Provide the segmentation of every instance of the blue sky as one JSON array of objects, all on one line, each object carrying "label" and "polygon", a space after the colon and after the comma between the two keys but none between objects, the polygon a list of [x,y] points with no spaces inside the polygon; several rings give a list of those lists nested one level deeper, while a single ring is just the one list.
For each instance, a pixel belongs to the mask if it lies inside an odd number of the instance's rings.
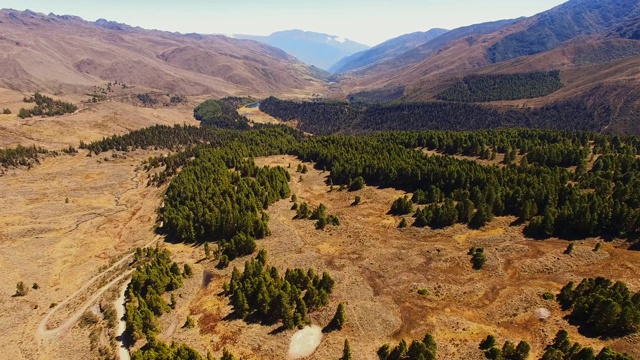
[{"label": "blue sky", "polygon": [[183,32],[266,35],[279,30],[298,29],[327,33],[360,42],[371,46],[403,34],[437,27],[450,29],[482,22],[533,15],[558,5],[567,0],[543,0],[525,1],[503,0],[325,0],[310,1],[306,0],[113,0],[1,0],[0,7],[20,10],[29,9],[37,12],[76,15],[91,21],[103,18],[145,28]]}]

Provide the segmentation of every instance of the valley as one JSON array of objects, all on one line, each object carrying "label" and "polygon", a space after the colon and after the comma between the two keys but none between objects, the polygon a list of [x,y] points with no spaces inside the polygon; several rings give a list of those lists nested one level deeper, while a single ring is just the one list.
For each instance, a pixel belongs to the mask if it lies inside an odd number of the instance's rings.
[{"label": "valley", "polygon": [[[0,359],[251,360],[301,359],[432,360],[459,359],[640,360],[640,117],[640,36],[637,29],[640,7],[637,0],[570,0],[537,15],[408,33],[371,46],[325,32],[289,30],[263,35],[213,35],[150,30],[109,20],[8,9],[0,10],[0,264]],[[319,342],[297,355],[291,351],[305,332]]]}]

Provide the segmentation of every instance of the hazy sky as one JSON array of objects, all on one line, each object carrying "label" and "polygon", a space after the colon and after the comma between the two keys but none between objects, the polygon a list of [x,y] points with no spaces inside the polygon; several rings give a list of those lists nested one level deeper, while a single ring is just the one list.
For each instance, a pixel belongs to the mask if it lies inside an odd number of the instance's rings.
[{"label": "hazy sky", "polygon": [[76,15],[91,21],[102,18],[145,28],[184,32],[266,35],[279,30],[300,29],[337,35],[372,46],[391,38],[404,34],[438,27],[450,29],[482,22],[533,15],[562,3],[567,0],[532,0],[528,1],[500,0],[321,0],[313,1],[297,0],[100,0],[1,0],[0,7],[20,10],[29,9],[37,12]]}]

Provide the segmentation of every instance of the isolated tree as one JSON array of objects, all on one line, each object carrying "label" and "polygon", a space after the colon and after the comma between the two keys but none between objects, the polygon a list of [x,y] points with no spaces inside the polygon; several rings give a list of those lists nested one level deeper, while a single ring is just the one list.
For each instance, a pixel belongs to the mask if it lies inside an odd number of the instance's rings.
[{"label": "isolated tree", "polygon": [[172,293],[170,298],[170,302],[169,306],[174,310],[177,304],[177,300],[174,293]]},{"label": "isolated tree", "polygon": [[520,341],[517,346],[515,350],[515,352],[511,358],[511,359],[516,360],[525,360],[528,358],[531,348],[531,347],[528,343],[524,341]]},{"label": "isolated tree", "polygon": [[204,245],[205,258],[209,259],[211,254],[211,250],[210,247],[209,242],[205,242]]},{"label": "isolated tree", "polygon": [[574,249],[574,243],[570,243],[566,249],[565,248],[564,254],[570,255],[570,253],[571,255]]},{"label": "isolated tree", "polygon": [[183,276],[186,277],[192,277],[193,275],[193,270],[191,266],[185,263],[183,267]]},{"label": "isolated tree", "polygon": [[595,246],[594,250],[592,251],[597,252],[602,248],[602,243],[598,242]]},{"label": "isolated tree", "polygon": [[230,262],[229,259],[227,255],[222,255],[217,265],[215,266],[219,269],[224,269],[228,267]]},{"label": "isolated tree", "polygon": [[186,323],[185,321],[184,327],[190,329],[195,327],[195,322],[191,316],[187,316]]},{"label": "isolated tree", "polygon": [[401,228],[406,228],[408,225],[406,219],[407,218],[402,218],[402,219],[399,224],[398,227]]},{"label": "isolated tree", "polygon": [[482,248],[478,248],[473,255],[471,261],[473,264],[473,269],[476,270],[481,270],[486,262],[487,261],[486,257],[484,253],[484,249]]},{"label": "isolated tree", "polygon": [[479,348],[482,350],[487,350],[495,346],[496,344],[496,340],[494,336],[490,334],[485,339],[480,342]]},{"label": "isolated tree", "polygon": [[356,206],[356,205],[360,204],[361,201],[361,197],[360,196],[356,196],[353,203],[352,202],[352,206]]},{"label": "isolated tree", "polygon": [[351,350],[350,349],[350,345],[348,339],[345,339],[343,350],[343,354],[340,360],[351,360],[352,358]]},{"label": "isolated tree", "polygon": [[340,303],[337,308],[336,312],[328,327],[331,330],[342,330],[343,327],[347,320],[346,318],[345,309],[343,303]]},{"label": "isolated tree", "polygon": [[24,282],[21,281],[17,283],[16,290],[16,296],[25,296],[27,295],[29,290],[27,286]]}]

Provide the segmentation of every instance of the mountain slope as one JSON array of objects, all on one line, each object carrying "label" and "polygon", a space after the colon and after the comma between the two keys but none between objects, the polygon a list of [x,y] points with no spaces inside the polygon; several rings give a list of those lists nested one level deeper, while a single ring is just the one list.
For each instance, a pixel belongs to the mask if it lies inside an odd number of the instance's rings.
[{"label": "mountain slope", "polygon": [[[636,64],[640,49],[638,23],[640,8],[637,0],[573,0],[530,18],[522,18],[483,34],[459,36],[460,29],[453,30],[425,44],[393,58],[378,62],[368,67],[343,74],[340,79],[340,91],[344,93],[403,88],[404,92],[401,96],[408,100],[431,100],[437,94],[464,77],[473,74],[498,74],[537,71],[561,70],[561,77],[567,86],[553,94],[540,99],[504,104],[508,106],[540,105],[559,100],[580,99],[588,95],[591,99],[598,99],[593,94],[601,93],[603,98],[598,100],[617,104],[623,89],[635,89],[640,82],[640,77],[630,69],[623,74],[605,71],[607,63],[629,58],[629,63]],[[615,100],[604,88],[617,88]],[[536,53],[531,55],[522,55],[530,52]],[[578,69],[591,69],[586,72]]]},{"label": "mountain slope", "polygon": [[288,30],[274,33],[268,36],[238,35],[233,35],[234,38],[255,40],[281,49],[307,64],[315,66],[322,69],[327,70],[333,65],[341,59],[352,54],[368,49],[370,47],[350,40],[327,34],[297,30]]},{"label": "mountain slope", "polygon": [[0,15],[0,60],[0,86],[23,91],[82,92],[95,85],[114,80],[141,88],[189,95],[208,94],[250,94],[289,93],[316,89],[322,86],[322,82],[316,78],[317,70],[306,65],[279,49],[253,41],[232,39],[221,36],[186,35],[138,28],[103,20],[93,23],[71,16],[45,15],[28,11],[1,10]]},{"label": "mountain slope", "polygon": [[610,28],[640,15],[640,10],[637,0],[573,0],[550,10],[534,16],[532,24],[525,29],[509,35],[497,42],[489,48],[487,55],[491,62],[498,62],[513,59],[521,56],[537,54],[554,48],[566,41],[582,35],[606,34]]},{"label": "mountain slope", "polygon": [[364,67],[388,58],[394,57],[406,51],[428,42],[446,33],[449,30],[436,28],[423,32],[416,32],[400,36],[386,41],[370,49],[362,51],[342,59],[328,70],[333,73],[340,73],[355,69]]}]

